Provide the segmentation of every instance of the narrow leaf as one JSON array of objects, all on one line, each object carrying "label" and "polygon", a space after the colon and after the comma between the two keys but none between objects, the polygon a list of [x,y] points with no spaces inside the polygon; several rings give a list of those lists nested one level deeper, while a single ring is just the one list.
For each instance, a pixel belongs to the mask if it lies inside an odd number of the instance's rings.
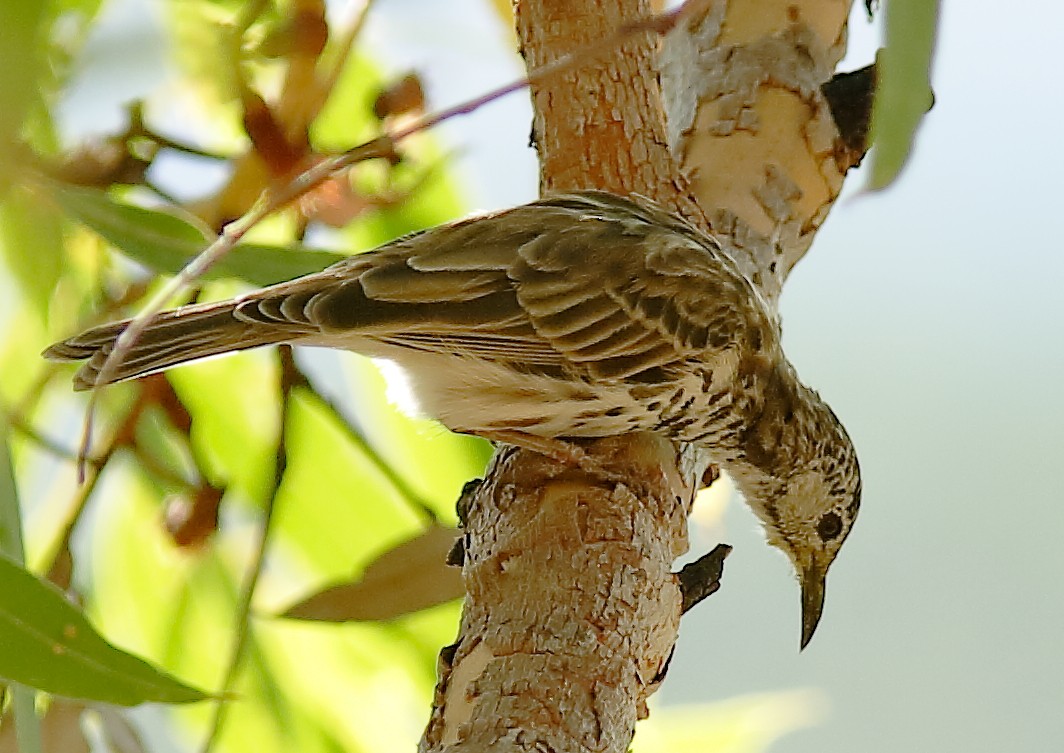
[{"label": "narrow leaf", "polygon": [[[194,217],[174,210],[163,211],[130,205],[117,200],[105,191],[91,188],[55,185],[53,195],[64,209],[132,259],[157,272],[165,274],[176,274],[213,239],[207,229],[200,226]],[[294,246],[286,247],[251,244],[239,244],[206,274],[208,278],[240,278],[255,286],[265,286],[315,272],[345,258],[342,254]]]},{"label": "narrow leaf", "polygon": [[0,249],[5,257],[4,261],[18,284],[24,299],[32,305],[34,312],[42,321],[46,321],[49,305],[62,270],[64,255],[64,241],[60,223],[61,216],[53,206],[36,201],[28,193],[14,188],[0,202]]},{"label": "narrow leaf", "polygon": [[447,555],[453,547],[458,534],[456,530],[433,525],[417,536],[386,552],[368,566],[360,579],[330,587],[311,596],[290,608],[283,616],[298,619],[337,622],[387,620],[460,598],[464,593],[460,569],[446,563]]},{"label": "narrow leaf", "polygon": [[6,557],[0,556],[0,677],[66,697],[94,700],[123,705],[133,705],[145,702],[188,703],[208,698],[205,693],[182,683],[139,658],[115,648],[95,631],[81,612],[68,602],[57,588],[28,572]]},{"label": "narrow leaf", "polygon": [[[24,561],[24,545],[22,536],[21,513],[15,476],[8,443],[9,429],[5,418],[0,417],[0,556],[7,556],[19,562]],[[40,722],[35,709],[35,690],[15,683],[11,689],[11,710],[14,722],[14,736],[19,753],[41,753],[42,748]],[[8,730],[0,729],[0,733],[10,733],[10,724]]]},{"label": "narrow leaf", "polygon": [[0,5],[0,27],[3,31],[0,44],[0,94],[0,196],[5,192],[13,173],[12,168],[26,113],[34,101],[40,99],[40,83],[46,72],[46,38],[49,4],[38,0],[4,0]]},{"label": "narrow leaf", "polygon": [[938,18],[938,0],[891,0],[886,6],[886,44],[877,61],[877,92],[873,108],[872,125],[872,141],[875,145],[870,183],[871,189],[880,189],[890,184],[898,175],[909,156],[917,128],[934,101],[929,78]]}]

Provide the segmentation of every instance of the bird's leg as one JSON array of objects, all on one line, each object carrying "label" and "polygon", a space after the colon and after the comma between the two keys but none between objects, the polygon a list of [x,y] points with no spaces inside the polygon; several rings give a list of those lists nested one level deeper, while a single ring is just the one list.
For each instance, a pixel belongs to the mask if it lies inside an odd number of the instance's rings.
[{"label": "bird's leg", "polygon": [[579,446],[561,439],[536,435],[514,430],[493,430],[488,432],[476,431],[477,435],[496,443],[508,444],[541,454],[566,465],[582,467],[591,459],[586,452]]},{"label": "bird's leg", "polygon": [[573,466],[597,476],[613,478],[616,474],[607,471],[601,463],[578,445],[562,439],[535,435],[514,430],[498,430],[488,432],[478,431],[477,435],[494,442],[508,444],[535,452],[567,466]]}]

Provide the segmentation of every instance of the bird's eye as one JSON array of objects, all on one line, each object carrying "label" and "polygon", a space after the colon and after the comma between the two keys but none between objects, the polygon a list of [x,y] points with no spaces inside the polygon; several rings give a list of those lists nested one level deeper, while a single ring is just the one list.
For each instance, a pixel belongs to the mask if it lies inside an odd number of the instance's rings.
[{"label": "bird's eye", "polygon": [[835,512],[830,512],[821,517],[817,524],[817,532],[821,539],[826,542],[833,540],[842,532],[843,524],[841,517]]}]

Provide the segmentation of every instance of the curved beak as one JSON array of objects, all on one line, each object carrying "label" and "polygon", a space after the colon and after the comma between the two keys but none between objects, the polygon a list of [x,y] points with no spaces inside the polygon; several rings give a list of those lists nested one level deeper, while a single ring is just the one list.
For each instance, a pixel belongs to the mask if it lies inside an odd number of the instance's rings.
[{"label": "curved beak", "polygon": [[821,567],[814,561],[802,570],[800,579],[802,606],[802,633],[800,649],[804,649],[810,641],[817,627],[823,610],[827,569]]}]

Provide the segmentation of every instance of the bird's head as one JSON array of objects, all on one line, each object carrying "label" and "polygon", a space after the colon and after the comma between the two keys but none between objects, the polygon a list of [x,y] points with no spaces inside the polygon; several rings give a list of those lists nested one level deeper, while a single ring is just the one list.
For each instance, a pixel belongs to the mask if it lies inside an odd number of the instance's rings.
[{"label": "bird's head", "polygon": [[856,521],[860,505],[861,483],[859,466],[851,440],[833,412],[813,391],[803,389],[802,409],[794,411],[790,419],[766,431],[764,427],[748,436],[746,462],[739,464],[734,474],[747,502],[762,521],[768,542],[786,554],[792,563],[801,587],[802,619],[801,648],[805,648],[813,636],[823,610],[827,573]]},{"label": "bird's head", "polygon": [[786,554],[793,564],[801,589],[802,623],[801,648],[805,648],[813,636],[823,610],[827,573],[855,523],[860,504],[861,486],[856,460],[851,454],[852,464],[828,473],[816,467],[798,473],[787,482],[785,491],[765,508],[769,514],[762,516],[768,541]]}]

